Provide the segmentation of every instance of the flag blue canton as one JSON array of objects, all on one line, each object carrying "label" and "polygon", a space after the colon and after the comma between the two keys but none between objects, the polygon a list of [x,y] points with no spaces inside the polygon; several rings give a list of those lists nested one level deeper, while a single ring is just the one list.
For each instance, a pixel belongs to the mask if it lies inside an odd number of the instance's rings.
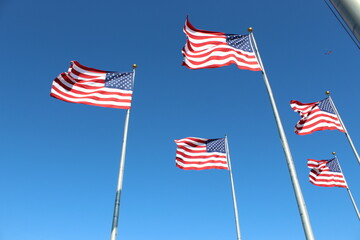
[{"label": "flag blue canton", "polygon": [[330,170],[332,172],[340,172],[341,174],[341,170],[337,159],[335,158],[328,160],[328,163],[327,161],[326,165]]},{"label": "flag blue canton", "polygon": [[253,52],[253,49],[250,43],[249,35],[243,35],[229,34],[225,34],[226,38],[226,43],[227,41],[228,45],[237,49],[242,50],[248,52]]},{"label": "flag blue canton", "polygon": [[336,114],[334,108],[333,108],[329,99],[330,98],[326,98],[322,100],[318,103],[318,106],[321,111],[325,111],[333,114]]},{"label": "flag blue canton", "polygon": [[207,140],[206,145],[206,151],[209,152],[216,152],[225,153],[225,138],[220,138],[218,139],[211,139]]},{"label": "flag blue canton", "polygon": [[123,73],[119,72],[108,72],[107,74],[106,72],[105,84],[104,86],[108,88],[115,88],[125,90],[132,90],[133,86],[133,73],[131,72],[127,72]]}]

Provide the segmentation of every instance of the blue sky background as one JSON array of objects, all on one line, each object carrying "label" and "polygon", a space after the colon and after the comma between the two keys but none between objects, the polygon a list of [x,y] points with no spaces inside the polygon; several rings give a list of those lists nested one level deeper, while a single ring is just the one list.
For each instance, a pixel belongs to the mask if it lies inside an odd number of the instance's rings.
[{"label": "blue sky background", "polygon": [[329,10],[323,1],[288,2],[282,1],[177,1],[123,1],[107,0],[17,1],[1,0],[0,5],[0,60],[1,66],[0,133],[0,240],[90,240],[109,239],[111,226],[125,116],[126,110],[106,108],[63,102],[49,96],[53,79],[60,73],[67,70],[70,60],[76,60],[86,66],[105,70],[131,71],[133,62],[138,65],[130,124],[120,216],[118,239],[131,240],[147,239],[162,240],[236,240],[236,234],[229,176],[226,170],[183,171],[175,167],[175,139],[191,136],[210,138],[228,136],[243,239],[298,240],[305,239],[297,206],[271,107],[261,73],[237,69],[234,65],[216,69],[190,70],[181,66],[182,56],[181,51],[186,39],[182,29],[187,15],[194,26],[200,29],[243,34],[252,26],[288,139],[316,239],[336,240],[340,239],[353,240],[360,239],[359,221],[345,189],[317,187],[310,184],[308,178],[307,158],[330,159],[332,150],[336,152],[356,201],[360,204],[359,166],[344,134],[338,131],[323,131],[299,137],[292,131],[300,116],[290,108],[289,101],[315,102],[325,97],[324,91],[330,90],[334,101],[356,146],[360,148],[359,101],[359,51]]}]

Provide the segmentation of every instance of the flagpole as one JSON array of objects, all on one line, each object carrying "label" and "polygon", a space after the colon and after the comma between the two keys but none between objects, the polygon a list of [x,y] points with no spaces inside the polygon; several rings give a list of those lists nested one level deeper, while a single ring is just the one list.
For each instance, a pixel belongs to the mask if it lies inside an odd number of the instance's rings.
[{"label": "flagpole", "polygon": [[354,199],[351,192],[348,184],[346,180],[345,175],[342,170],[340,163],[338,160],[337,156],[336,158],[336,154],[337,153],[333,152],[332,153],[337,160],[338,162],[339,167],[344,179],[345,183],[347,187],[346,188],[348,192],[350,198],[352,202],[354,208],[357,214],[359,221],[360,219],[360,214]]},{"label": "flagpole", "polygon": [[231,162],[230,157],[229,149],[228,144],[228,140],[226,134],[225,137],[225,144],[227,159],[229,171],[230,178],[232,191],[233,203],[235,216],[235,220],[237,233],[237,240],[241,240],[240,228],[239,221],[237,205],[236,197],[235,192],[234,183],[233,179]]},{"label": "flagpole", "polygon": [[360,164],[360,158],[350,136],[347,131],[345,126],[341,118],[333,101],[330,95],[330,91],[326,91],[326,93],[328,96],[338,118],[341,125],[345,132],[345,136],[346,135],[349,142],[355,155],[357,159],[359,164]]},{"label": "flagpole", "polygon": [[[111,235],[110,240],[116,240],[117,236],[118,228],[118,224],[120,208],[120,200],[122,189],[124,171],[125,159],[126,149],[127,139],[128,129],[130,114],[130,107],[127,111],[125,121],[123,138],[122,151],[120,160],[120,164],[118,176],[118,181],[117,185],[115,201],[113,217]],[[133,64],[133,88],[134,86],[135,74],[135,70],[137,66],[136,64]]]},{"label": "flagpole", "polygon": [[270,84],[268,80],[266,72],[261,60],[260,54],[258,50],[254,36],[252,32],[252,28],[249,28],[250,37],[254,45],[255,52],[261,68],[264,81],[266,86],[276,122],[278,127],[278,130],[282,144],[288,167],[289,172],[291,179],[298,207],[302,222],[303,227],[305,234],[307,240],[315,240],[313,233],[305,202],[300,186],[297,175],[295,167],[290,150],[284,130],[282,124],[277,108],[273,95]]}]

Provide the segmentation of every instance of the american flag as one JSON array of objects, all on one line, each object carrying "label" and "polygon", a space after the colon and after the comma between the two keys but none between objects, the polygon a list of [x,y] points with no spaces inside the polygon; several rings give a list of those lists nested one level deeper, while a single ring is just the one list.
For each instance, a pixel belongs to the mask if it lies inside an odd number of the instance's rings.
[{"label": "american flag", "polygon": [[79,103],[104,107],[115,108],[129,109],[131,106],[133,83],[133,72],[109,72],[83,66],[78,61],[72,61],[68,70],[68,72],[61,73],[53,82],[50,96],[61,100],[74,103]]},{"label": "american flag", "polygon": [[188,137],[183,139],[175,140],[176,145],[177,143],[176,158],[176,166],[182,169],[187,170],[193,170],[216,169],[228,169],[226,154],[225,143],[225,138],[214,139],[210,139],[193,137]]},{"label": "american flag", "polygon": [[300,121],[296,124],[295,128],[295,132],[299,135],[303,135],[310,134],[316,131],[323,130],[333,130],[337,129],[343,132],[345,131],[342,127],[333,107],[328,97],[318,102],[308,103],[302,103],[298,101],[293,100],[289,103],[294,111],[299,113],[301,117]]},{"label": "american flag", "polygon": [[196,29],[187,18],[183,30],[187,37],[187,41],[182,51],[184,58],[183,65],[191,69],[214,68],[235,64],[241,69],[246,69],[256,71],[260,71],[261,69],[251,44],[249,35],[225,34],[225,33],[200,30]]},{"label": "american flag", "polygon": [[308,167],[312,169],[311,170],[309,176],[310,182],[315,185],[319,186],[328,187],[340,187],[347,188],[347,185],[344,177],[341,171],[337,158],[335,156],[335,158],[328,160],[320,160],[308,159]]}]

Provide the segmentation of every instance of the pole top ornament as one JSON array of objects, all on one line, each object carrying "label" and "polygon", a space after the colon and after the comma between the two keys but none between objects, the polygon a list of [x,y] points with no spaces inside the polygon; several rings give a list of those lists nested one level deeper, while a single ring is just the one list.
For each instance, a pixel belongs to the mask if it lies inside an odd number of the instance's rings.
[{"label": "pole top ornament", "polygon": [[137,65],[135,64],[133,64],[133,68],[136,69],[137,67]]},{"label": "pole top ornament", "polygon": [[252,33],[253,30],[252,27],[249,27],[248,30],[249,33]]},{"label": "pole top ornament", "polygon": [[330,95],[330,91],[326,91],[326,93],[325,91],[326,95]]}]

